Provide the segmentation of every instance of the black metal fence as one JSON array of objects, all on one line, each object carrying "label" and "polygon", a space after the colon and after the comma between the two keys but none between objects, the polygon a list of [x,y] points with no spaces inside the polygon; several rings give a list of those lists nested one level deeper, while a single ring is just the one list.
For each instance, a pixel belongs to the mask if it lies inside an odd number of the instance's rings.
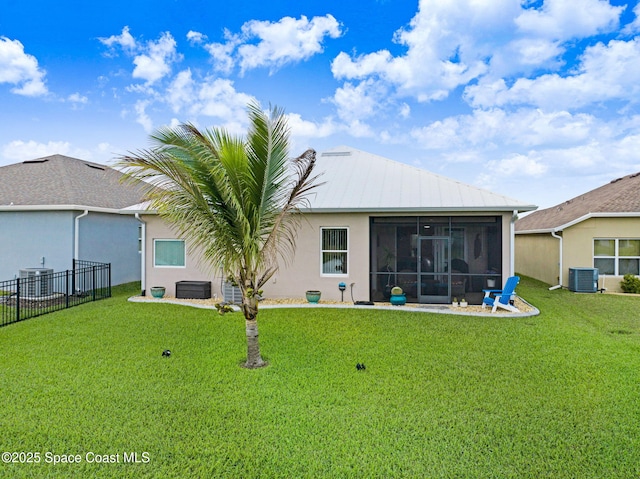
[{"label": "black metal fence", "polygon": [[40,269],[21,270],[20,278],[0,282],[0,327],[30,318],[89,302],[107,298],[111,296],[111,265],[102,263],[79,260],[74,260],[73,269],[60,272],[47,272]]}]

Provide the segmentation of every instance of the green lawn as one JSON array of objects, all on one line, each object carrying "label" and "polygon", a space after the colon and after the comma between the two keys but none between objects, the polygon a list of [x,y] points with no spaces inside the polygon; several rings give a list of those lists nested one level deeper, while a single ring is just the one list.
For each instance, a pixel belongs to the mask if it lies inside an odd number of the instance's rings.
[{"label": "green lawn", "polygon": [[[556,478],[640,478],[640,297],[548,291],[545,285],[523,278],[517,292],[541,310],[541,316],[524,318],[454,316],[390,311],[328,309],[264,310],[260,313],[260,340],[269,367],[252,371],[239,367],[245,353],[244,322],[239,313],[222,316],[207,310],[162,304],[127,303],[126,298],[133,290],[114,289],[114,297],[0,328],[0,451],[39,453],[39,464],[0,464],[0,477],[160,477],[291,478],[295,477]],[[80,464],[53,464],[54,455],[80,455]],[[120,463],[88,463],[107,454]],[[160,356],[164,348],[173,351],[170,359]],[[357,362],[366,364],[366,371],[356,371]]]}]

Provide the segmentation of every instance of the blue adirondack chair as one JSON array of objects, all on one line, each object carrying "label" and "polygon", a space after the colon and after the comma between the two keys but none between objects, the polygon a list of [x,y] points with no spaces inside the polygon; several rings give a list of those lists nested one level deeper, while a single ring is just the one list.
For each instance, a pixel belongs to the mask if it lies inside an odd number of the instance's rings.
[{"label": "blue adirondack chair", "polygon": [[515,295],[515,289],[519,282],[520,278],[517,276],[512,276],[507,279],[503,290],[487,289],[483,290],[485,297],[483,298],[482,307],[488,306],[492,307],[492,312],[496,312],[497,308],[502,308],[512,312],[520,312],[517,308],[510,303],[511,298]]}]

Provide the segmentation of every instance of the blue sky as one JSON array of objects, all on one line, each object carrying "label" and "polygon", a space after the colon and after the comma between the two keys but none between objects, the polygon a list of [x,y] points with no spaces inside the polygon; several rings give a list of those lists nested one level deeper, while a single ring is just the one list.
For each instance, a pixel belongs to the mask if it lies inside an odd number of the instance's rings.
[{"label": "blue sky", "polygon": [[275,104],[286,109],[292,131],[292,156],[310,147],[319,151],[346,144],[546,208],[627,174],[640,171],[640,6],[635,2],[588,0],[451,0],[265,1],[209,2],[198,0],[111,1],[107,2],[0,0],[0,166],[56,153],[108,164],[119,154],[149,146],[149,134],[161,126],[190,121],[201,127],[222,126],[237,134],[246,131],[246,103],[255,98],[264,106]]}]

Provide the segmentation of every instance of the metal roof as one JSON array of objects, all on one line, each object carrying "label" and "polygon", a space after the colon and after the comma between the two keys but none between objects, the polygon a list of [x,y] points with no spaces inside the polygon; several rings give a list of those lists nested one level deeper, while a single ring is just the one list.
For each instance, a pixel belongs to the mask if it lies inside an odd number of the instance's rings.
[{"label": "metal roof", "polygon": [[536,209],[535,205],[529,204],[411,166],[360,150],[345,146],[341,146],[317,154],[315,173],[322,173],[318,181],[324,183],[314,190],[310,198],[311,210],[315,212],[396,212],[441,211],[530,211]]},{"label": "metal roof", "polygon": [[[326,213],[331,212],[401,213],[438,212],[477,212],[532,211],[537,206],[526,203],[454,180],[419,168],[346,146],[340,146],[317,154],[314,174],[320,175],[317,182],[322,184],[314,189],[309,197],[309,208],[300,208],[306,212]],[[143,203],[124,209],[122,213],[153,213],[149,209],[149,203]]]}]

